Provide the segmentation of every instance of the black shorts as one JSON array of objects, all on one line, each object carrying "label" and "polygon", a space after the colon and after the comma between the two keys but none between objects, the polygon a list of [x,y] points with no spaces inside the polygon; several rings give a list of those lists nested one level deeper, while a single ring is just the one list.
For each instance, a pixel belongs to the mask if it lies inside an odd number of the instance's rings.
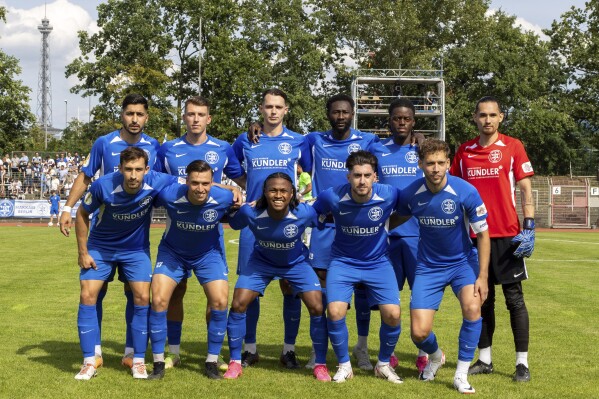
[{"label": "black shorts", "polygon": [[[489,284],[507,284],[526,280],[528,277],[524,258],[515,257],[513,253],[517,247],[517,244],[511,244],[512,237],[502,237],[500,238],[491,238],[491,249],[489,271]],[[473,239],[473,243],[476,245],[476,239]]]}]

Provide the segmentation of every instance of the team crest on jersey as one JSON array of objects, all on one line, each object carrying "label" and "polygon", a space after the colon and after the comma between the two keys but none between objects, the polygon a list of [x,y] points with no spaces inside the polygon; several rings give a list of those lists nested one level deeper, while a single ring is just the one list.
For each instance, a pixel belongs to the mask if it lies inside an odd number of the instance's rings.
[{"label": "team crest on jersey", "polygon": [[218,217],[218,213],[216,210],[212,209],[209,209],[205,211],[204,210],[203,217],[205,221],[210,223],[216,221],[217,217]]},{"label": "team crest on jersey", "polygon": [[525,173],[529,173],[533,172],[533,170],[532,166],[530,162],[526,162],[522,164],[522,169]]},{"label": "team crest on jersey", "polygon": [[486,208],[484,204],[482,204],[482,205],[476,208],[476,213],[479,217],[484,215],[488,213],[487,212]]},{"label": "team crest on jersey", "polygon": [[208,151],[205,155],[205,161],[209,163],[210,164],[216,164],[219,160],[219,156],[216,152],[212,151]]},{"label": "team crest on jersey", "polygon": [[285,143],[281,143],[278,145],[278,149],[281,153],[286,155],[291,153],[292,149],[292,147],[290,143],[284,142]]},{"label": "team crest on jersey", "polygon": [[153,199],[151,196],[147,196],[138,202],[140,207],[145,207],[152,203]]},{"label": "team crest on jersey", "polygon": [[284,229],[284,234],[287,238],[291,238],[295,237],[298,233],[298,228],[297,226],[293,224],[288,224]]},{"label": "team crest on jersey", "polygon": [[502,154],[500,150],[495,150],[491,151],[488,157],[488,160],[492,163],[496,163],[500,162],[502,158]]},{"label": "team crest on jersey", "polygon": [[408,151],[405,156],[405,158],[406,162],[411,163],[417,163],[419,159],[417,154],[416,151]]},{"label": "team crest on jersey", "polygon": [[356,143],[353,143],[348,146],[348,153],[350,154],[357,151],[361,150],[361,148],[360,144]]},{"label": "team crest on jersey", "polygon": [[89,191],[84,198],[84,203],[87,205],[91,205],[92,201],[92,195]]},{"label": "team crest on jersey", "polygon": [[456,210],[456,204],[453,200],[449,199],[447,199],[443,201],[441,205],[443,212],[447,214],[453,214]]},{"label": "team crest on jersey", "polygon": [[372,208],[368,211],[368,216],[370,220],[375,221],[377,221],[381,219],[383,215],[383,209],[377,206]]}]

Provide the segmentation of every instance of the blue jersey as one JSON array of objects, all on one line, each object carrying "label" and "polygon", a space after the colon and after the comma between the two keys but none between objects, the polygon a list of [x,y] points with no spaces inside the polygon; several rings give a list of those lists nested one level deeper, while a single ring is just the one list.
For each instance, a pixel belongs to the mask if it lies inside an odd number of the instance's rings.
[{"label": "blue jersey", "polygon": [[110,251],[129,250],[144,250],[149,248],[149,227],[151,222],[152,206],[154,199],[164,187],[177,181],[176,177],[152,171],[148,172],[144,177],[143,186],[136,194],[129,194],[122,188],[123,176],[119,171],[103,176],[91,184],[89,191],[85,196],[81,204],[88,213],[95,213],[92,220],[88,244],[88,248],[102,249]]},{"label": "blue jersey", "polygon": [[56,195],[52,195],[49,199],[52,208],[58,209],[60,204],[60,201],[61,199],[59,195],[55,194]]},{"label": "blue jersey", "polygon": [[484,204],[477,190],[469,183],[459,178],[447,174],[447,184],[440,192],[432,193],[427,187],[424,178],[419,179],[401,191],[399,213],[403,215],[413,215],[418,219],[421,239],[418,250],[418,261],[430,266],[442,266],[455,264],[467,260],[471,254],[473,247],[469,234],[468,223],[472,226],[475,232],[487,230],[486,218],[487,212]]},{"label": "blue jersey", "polygon": [[181,137],[167,142],[162,145],[158,152],[158,161],[162,169],[162,172],[181,177],[186,177],[186,168],[188,164],[195,160],[204,160],[210,165],[214,173],[213,179],[217,184],[222,182],[223,171],[228,178],[234,179],[242,176],[244,172],[231,147],[227,142],[214,138],[209,135],[204,143],[197,145],[193,145],[186,141],[186,135]]},{"label": "blue jersey", "polygon": [[334,219],[336,232],[331,251],[331,258],[342,258],[342,262],[353,264],[357,266],[364,265],[368,262],[377,262],[384,258],[388,247],[388,219],[391,213],[396,209],[399,195],[398,190],[388,185],[374,183],[371,198],[367,203],[358,203],[353,200],[350,193],[351,189],[349,184],[327,189],[319,195],[313,206],[317,213],[321,215],[332,213]]},{"label": "blue jersey", "polygon": [[245,169],[247,175],[246,192],[246,200],[250,202],[258,199],[262,196],[263,184],[268,175],[277,172],[283,172],[289,175],[295,186],[297,165],[299,163],[305,171],[310,172],[311,168],[310,153],[306,137],[284,127],[282,133],[274,137],[261,134],[259,144],[250,143],[247,137],[247,133],[243,133],[237,138],[232,147],[237,158]]},{"label": "blue jersey", "polygon": [[95,141],[90,152],[81,169],[85,175],[91,178],[100,170],[100,175],[112,173],[117,171],[120,163],[120,153],[128,147],[133,146],[138,147],[144,150],[148,156],[148,163],[150,169],[159,170],[159,164],[156,163],[156,156],[158,151],[159,145],[157,140],[142,133],[138,142],[134,144],[129,144],[120,138],[119,130],[100,137]]},{"label": "blue jersey", "polygon": [[353,152],[360,150],[372,151],[374,145],[379,140],[377,136],[369,133],[363,133],[357,130],[351,129],[349,137],[344,140],[336,140],[332,135],[332,131],[310,133],[307,137],[311,152],[312,162],[312,196],[317,197],[320,193],[329,188],[337,186],[346,179],[348,172],[346,165],[346,158]]},{"label": "blue jersey", "polygon": [[201,256],[212,249],[221,252],[220,235],[218,227],[222,218],[233,203],[233,195],[231,191],[215,186],[211,187],[207,202],[201,205],[194,205],[188,199],[188,186],[183,184],[173,184],[161,191],[155,201],[156,206],[164,206],[167,212],[167,224],[160,245],[165,246],[181,257],[194,259]]},{"label": "blue jersey", "polygon": [[[401,190],[417,179],[423,177],[423,172],[418,166],[418,147],[410,145],[396,145],[392,137],[380,143],[372,152],[378,157],[378,178],[380,183],[389,184]],[[390,236],[407,237],[411,236],[415,237],[419,236],[418,222],[415,217],[389,232]]]},{"label": "blue jersey", "polygon": [[229,220],[230,226],[234,229],[239,230],[247,226],[255,236],[254,250],[251,256],[271,265],[281,267],[289,267],[304,261],[308,258],[308,251],[301,238],[305,228],[315,226],[317,222],[317,215],[310,205],[301,203],[282,220],[271,219],[266,209],[257,209],[245,203]]}]

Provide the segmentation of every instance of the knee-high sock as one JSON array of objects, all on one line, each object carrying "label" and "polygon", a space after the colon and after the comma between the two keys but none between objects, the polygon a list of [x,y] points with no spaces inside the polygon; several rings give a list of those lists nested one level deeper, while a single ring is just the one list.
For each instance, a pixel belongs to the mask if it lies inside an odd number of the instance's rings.
[{"label": "knee-high sock", "polygon": [[161,354],[165,352],[165,346],[167,335],[167,322],[166,317],[167,311],[157,312],[151,309],[150,308],[149,315],[150,337],[151,341],[152,351],[153,354]]},{"label": "knee-high sock", "polygon": [[488,296],[481,308],[482,326],[480,338],[478,344],[478,348],[486,348],[492,346],[493,342],[493,337],[495,329],[495,285],[491,282],[488,287],[489,289]]},{"label": "knee-high sock", "polygon": [[237,313],[230,311],[228,318],[227,327],[228,341],[230,353],[230,359],[231,361],[235,360],[240,361],[241,359],[241,351],[243,342],[243,337],[246,336],[246,313]]},{"label": "knee-high sock", "polygon": [[95,305],[85,305],[79,304],[77,323],[80,345],[84,358],[90,357],[94,357],[95,353],[95,344],[98,331],[98,322]]},{"label": "knee-high sock", "polygon": [[326,357],[328,345],[327,321],[325,315],[319,316],[310,316],[310,335],[315,353],[315,364],[326,364]]},{"label": "knee-high sock", "polygon": [[245,317],[246,323],[245,336],[244,341],[247,343],[256,343],[256,337],[257,327],[260,311],[260,302],[258,296],[247,308],[246,312],[247,316]]},{"label": "knee-high sock", "polygon": [[135,358],[144,358],[148,342],[148,324],[149,306],[142,306],[134,305],[134,312],[133,319],[131,323],[131,329],[133,344]]},{"label": "knee-high sock", "polygon": [[95,345],[101,345],[101,332],[103,313],[103,300],[106,296],[107,290],[101,289],[99,293],[98,292],[98,296],[96,304],[96,308],[98,324],[98,332],[97,330]]},{"label": "knee-high sock", "polygon": [[417,342],[413,341],[416,346],[417,347],[422,350],[428,354],[432,354],[436,352],[439,348],[435,334],[431,331],[427,338],[421,342]]},{"label": "knee-high sock", "polygon": [[366,289],[361,288],[354,290],[354,301],[356,316],[356,321],[358,336],[368,336],[371,316],[371,312],[370,308],[366,294]]},{"label": "knee-high sock", "polygon": [[210,317],[210,321],[208,325],[208,354],[216,355],[220,354],[225,334],[227,330],[227,310],[219,310],[211,309]]},{"label": "knee-high sock", "polygon": [[134,307],[133,292],[129,290],[130,291],[124,291],[124,295],[126,296],[126,307],[125,311],[126,329],[126,341],[125,346],[129,348],[133,347],[133,341],[132,336],[131,325],[134,315]]},{"label": "knee-high sock", "polygon": [[477,319],[479,320],[473,321],[463,319],[462,325],[459,334],[459,347],[458,360],[469,362],[473,360],[475,351],[477,346],[481,331],[482,325],[482,318]]},{"label": "knee-high sock", "polygon": [[348,329],[346,323],[346,319],[345,317],[339,320],[333,321],[327,318],[327,324],[329,336],[330,340],[339,363],[344,363],[350,361],[348,346]]},{"label": "knee-high sock", "polygon": [[302,307],[301,299],[292,295],[284,295],[283,308],[284,332],[284,344],[295,345],[296,339],[299,331],[301,316],[301,305]]},{"label": "knee-high sock", "polygon": [[516,283],[508,284],[502,286],[507,308],[510,314],[510,322],[513,334],[516,352],[528,352],[529,338],[529,317],[523,294],[521,281]]},{"label": "knee-high sock", "polygon": [[180,345],[182,332],[182,321],[176,321],[166,320],[167,325],[167,329],[168,345]]},{"label": "knee-high sock", "polygon": [[379,331],[380,345],[379,351],[378,360],[382,362],[389,362],[391,355],[393,352],[398,341],[401,331],[401,324],[398,324],[396,327],[388,325],[382,321],[381,326]]}]

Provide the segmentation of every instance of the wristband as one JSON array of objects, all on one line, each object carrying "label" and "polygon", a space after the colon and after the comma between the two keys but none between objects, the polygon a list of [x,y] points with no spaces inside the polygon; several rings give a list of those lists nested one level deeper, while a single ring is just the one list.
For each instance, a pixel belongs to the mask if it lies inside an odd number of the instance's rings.
[{"label": "wristband", "polygon": [[70,206],[65,206],[67,205],[63,206],[61,213],[64,212],[68,212],[70,214],[72,210],[72,207]]},{"label": "wristband", "polygon": [[535,228],[535,222],[534,218],[524,218],[523,225],[523,229],[532,230],[536,229]]}]

